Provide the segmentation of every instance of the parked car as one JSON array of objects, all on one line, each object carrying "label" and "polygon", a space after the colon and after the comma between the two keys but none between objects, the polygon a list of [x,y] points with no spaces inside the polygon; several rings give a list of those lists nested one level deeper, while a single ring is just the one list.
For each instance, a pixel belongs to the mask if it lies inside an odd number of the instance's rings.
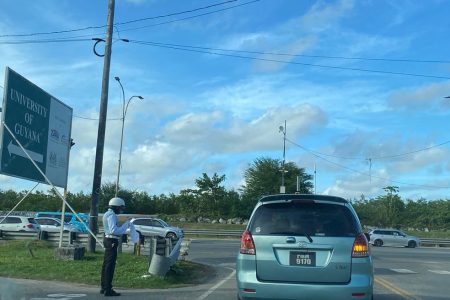
[{"label": "parked car", "polygon": [[[43,231],[52,232],[60,232],[61,225],[61,221],[59,219],[53,218],[39,217],[41,218],[35,218],[35,221],[40,225],[40,229]],[[68,223],[64,223],[63,231],[66,232],[78,232],[76,233],[82,232],[79,228]]]},{"label": "parked car", "polygon": [[5,218],[5,216],[0,216],[0,230],[5,231],[9,231],[30,232],[36,232],[36,233],[40,231],[40,225],[36,222],[34,218],[30,217],[22,216],[9,215],[9,216]]},{"label": "parked car", "polygon": [[184,236],[184,231],[180,228],[171,226],[161,219],[153,218],[134,218],[130,221],[135,227],[136,231],[138,232],[140,236],[145,235],[155,235],[159,236],[173,239],[180,238]]},{"label": "parked car", "polygon": [[340,197],[318,195],[280,194],[263,197],[256,205],[245,230],[241,237],[241,244],[236,265],[236,276],[238,291],[238,299],[312,299],[316,300],[343,299],[373,299],[373,286],[374,282],[373,267],[368,241],[355,211],[348,201]]},{"label": "parked car", "polygon": [[402,246],[412,248],[419,247],[421,242],[420,239],[414,236],[407,235],[407,234],[400,230],[392,229],[374,229],[369,232],[370,238],[370,243],[375,246]]},{"label": "parked car", "polygon": [[[87,227],[89,223],[89,215],[87,214],[81,213],[77,213],[77,215],[67,212],[64,215],[64,222],[70,224],[75,227],[79,230],[84,233],[88,233]],[[45,217],[48,218],[54,218],[60,220],[61,218],[61,212],[38,212],[35,214],[35,218]],[[77,216],[85,223],[80,222]]]}]

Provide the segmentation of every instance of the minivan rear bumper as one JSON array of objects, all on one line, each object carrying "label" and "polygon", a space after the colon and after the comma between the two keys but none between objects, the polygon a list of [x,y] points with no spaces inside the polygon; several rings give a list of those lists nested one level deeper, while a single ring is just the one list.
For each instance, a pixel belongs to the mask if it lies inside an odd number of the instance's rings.
[{"label": "minivan rear bumper", "polygon": [[[245,255],[240,254],[238,258],[236,275],[239,298],[243,300],[273,299],[286,300],[291,300],[295,299],[302,300],[313,300],[346,299],[371,300],[373,293],[373,273],[367,270],[363,265],[371,267],[371,258],[362,265],[357,263],[352,273],[350,282],[343,284],[315,284],[272,282],[267,282],[259,281],[256,276],[256,272],[253,266],[255,263],[252,259]],[[364,272],[356,273],[356,269],[366,269]]]}]

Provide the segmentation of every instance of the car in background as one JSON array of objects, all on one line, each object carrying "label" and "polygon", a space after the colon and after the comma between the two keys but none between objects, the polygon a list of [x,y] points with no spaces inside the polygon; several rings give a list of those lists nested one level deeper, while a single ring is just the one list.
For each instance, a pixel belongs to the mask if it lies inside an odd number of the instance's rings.
[{"label": "car in background", "polygon": [[[35,220],[40,226],[41,231],[54,232],[60,232],[61,225],[61,221],[60,220],[55,218],[39,217],[40,218],[35,218]],[[77,227],[68,223],[64,223],[63,232],[74,232],[81,233],[82,231]]]},{"label": "car in background", "polygon": [[[65,213],[64,214],[64,223],[68,223],[77,228],[81,231],[79,232],[87,233],[88,231],[86,226],[88,226],[89,222],[89,215],[87,214],[81,213],[77,213],[77,215],[67,212]],[[54,218],[60,220],[61,218],[61,212],[38,212],[35,214],[35,218],[45,217],[48,218]],[[84,224],[76,217],[78,216],[84,223]]]},{"label": "car in background", "polygon": [[421,243],[420,239],[414,236],[407,235],[407,234],[400,230],[392,229],[374,229],[369,232],[370,238],[370,243],[374,246],[400,246],[412,248],[419,247]]},{"label": "car in background", "polygon": [[34,232],[38,233],[40,230],[40,225],[35,221],[36,220],[32,217],[10,215],[5,218],[5,216],[0,216],[0,230],[5,231],[30,232]]},{"label": "car in background", "polygon": [[174,239],[180,238],[184,236],[184,233],[182,229],[177,227],[173,227],[161,219],[153,218],[134,218],[129,221],[133,224],[136,230],[139,234],[141,236],[151,235]]},{"label": "car in background", "polygon": [[311,299],[318,300],[341,299],[373,299],[373,287],[374,281],[373,264],[368,241],[355,211],[348,201],[340,197],[305,194],[278,194],[261,198],[255,207],[245,231],[241,236],[241,244],[236,263],[236,278],[238,290],[238,299],[244,300],[253,299]]}]

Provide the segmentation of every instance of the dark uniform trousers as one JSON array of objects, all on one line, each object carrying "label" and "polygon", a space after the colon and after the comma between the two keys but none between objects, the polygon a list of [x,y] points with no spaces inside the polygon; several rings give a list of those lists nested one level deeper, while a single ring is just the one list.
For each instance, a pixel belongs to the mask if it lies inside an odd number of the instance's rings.
[{"label": "dark uniform trousers", "polygon": [[103,243],[105,248],[104,259],[102,269],[101,282],[101,286],[102,290],[108,291],[112,289],[112,282],[114,275],[115,268],[117,257],[118,239],[112,238],[108,238],[104,237]]}]

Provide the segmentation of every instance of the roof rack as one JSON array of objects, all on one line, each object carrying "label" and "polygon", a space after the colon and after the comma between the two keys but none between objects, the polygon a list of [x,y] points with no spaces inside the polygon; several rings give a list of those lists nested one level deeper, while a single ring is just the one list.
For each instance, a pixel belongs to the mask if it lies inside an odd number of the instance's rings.
[{"label": "roof rack", "polygon": [[296,200],[312,200],[327,201],[341,203],[350,203],[345,199],[340,197],[334,196],[325,195],[307,194],[277,194],[273,195],[270,195],[262,197],[259,201],[260,202],[283,201],[284,199],[285,201]]}]

